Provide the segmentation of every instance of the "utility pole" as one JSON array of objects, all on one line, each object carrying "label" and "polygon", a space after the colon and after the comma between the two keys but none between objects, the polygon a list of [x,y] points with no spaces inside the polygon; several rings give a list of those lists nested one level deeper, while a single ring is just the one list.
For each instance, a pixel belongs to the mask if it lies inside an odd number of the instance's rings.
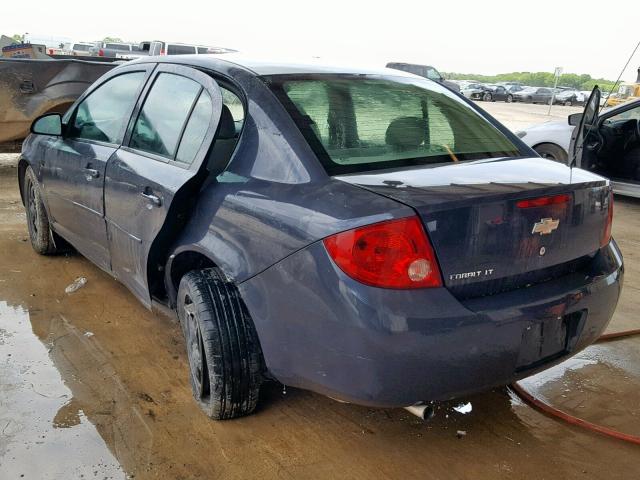
[{"label": "utility pole", "polygon": [[552,92],[552,96],[550,100],[549,107],[547,115],[550,115],[551,111],[551,108],[554,102],[555,98],[556,89],[558,84],[559,78],[562,73],[563,69],[562,67],[556,67],[555,70],[554,74],[555,78],[554,87]]}]

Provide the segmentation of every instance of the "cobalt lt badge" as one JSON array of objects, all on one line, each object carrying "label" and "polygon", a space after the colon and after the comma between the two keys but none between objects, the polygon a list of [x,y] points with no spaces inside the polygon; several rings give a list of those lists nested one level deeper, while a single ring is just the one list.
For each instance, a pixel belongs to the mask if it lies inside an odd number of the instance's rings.
[{"label": "cobalt lt badge", "polygon": [[532,230],[532,235],[537,233],[541,235],[546,235],[551,233],[558,228],[559,224],[559,220],[557,220],[550,218],[544,218],[535,223]]}]

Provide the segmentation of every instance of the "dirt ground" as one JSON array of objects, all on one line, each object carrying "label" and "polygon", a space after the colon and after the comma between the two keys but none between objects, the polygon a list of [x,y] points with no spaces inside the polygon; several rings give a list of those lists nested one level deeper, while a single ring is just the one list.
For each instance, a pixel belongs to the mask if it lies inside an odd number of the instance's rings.
[{"label": "dirt ground", "polygon": [[[225,422],[210,422],[191,399],[185,350],[179,327],[171,319],[145,310],[125,288],[79,255],[44,257],[35,254],[28,243],[24,212],[16,186],[15,167],[0,167],[0,479],[153,478],[169,479],[302,478],[389,479],[635,479],[640,468],[640,448],[563,424],[528,407],[505,388],[437,405],[435,419],[425,423],[401,409],[375,409],[345,404],[312,393],[271,384],[263,390],[258,412],[251,417]],[[570,361],[525,381],[525,385],[553,404],[589,420],[640,436],[640,338],[592,346]],[[623,295],[609,331],[640,327],[636,314],[640,305],[640,201],[616,197],[614,234],[626,258],[626,275]],[[75,293],[65,294],[65,287],[82,275],[88,283]],[[453,408],[470,401],[472,412],[461,414]],[[505,108],[503,104],[491,104],[487,110]]]}]

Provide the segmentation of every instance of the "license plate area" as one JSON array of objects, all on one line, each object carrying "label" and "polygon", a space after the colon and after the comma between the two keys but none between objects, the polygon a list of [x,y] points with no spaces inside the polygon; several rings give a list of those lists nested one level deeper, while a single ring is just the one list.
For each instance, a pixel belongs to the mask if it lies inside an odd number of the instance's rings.
[{"label": "license plate area", "polygon": [[518,372],[536,368],[555,359],[571,352],[577,340],[586,316],[586,311],[580,311],[565,315],[560,318],[555,317],[542,320],[531,325],[523,330],[521,346],[518,358],[516,370]]}]

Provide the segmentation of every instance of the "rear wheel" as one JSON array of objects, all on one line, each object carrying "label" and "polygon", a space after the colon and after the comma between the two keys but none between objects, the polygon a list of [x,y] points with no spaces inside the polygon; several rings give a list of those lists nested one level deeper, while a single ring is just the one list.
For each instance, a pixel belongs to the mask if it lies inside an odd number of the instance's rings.
[{"label": "rear wheel", "polygon": [[483,98],[484,101],[492,101],[492,96],[491,94],[487,92],[488,93],[484,93]]},{"label": "rear wheel", "polygon": [[508,96],[507,94],[506,102],[508,103],[512,103],[513,101],[513,97],[510,93]]},{"label": "rear wheel", "polygon": [[38,253],[44,255],[50,255],[56,253],[57,249],[54,240],[53,232],[51,231],[48,217],[42,201],[41,192],[36,176],[30,166],[26,169],[23,181],[23,191],[29,235],[31,244],[34,250]]},{"label": "rear wheel", "polygon": [[568,155],[562,148],[557,145],[549,143],[544,143],[534,147],[534,150],[543,158],[553,160],[562,163],[566,163],[568,159]]},{"label": "rear wheel", "polygon": [[217,268],[188,272],[181,280],[178,292],[177,309],[186,344],[190,370],[190,379],[193,396],[205,413],[210,417],[217,420],[231,419],[252,413],[256,406],[262,377],[263,361],[258,339],[253,323],[236,288]]},{"label": "rear wheel", "polygon": [[571,100],[567,100],[564,102],[564,106],[572,106],[572,104],[573,104]]}]

